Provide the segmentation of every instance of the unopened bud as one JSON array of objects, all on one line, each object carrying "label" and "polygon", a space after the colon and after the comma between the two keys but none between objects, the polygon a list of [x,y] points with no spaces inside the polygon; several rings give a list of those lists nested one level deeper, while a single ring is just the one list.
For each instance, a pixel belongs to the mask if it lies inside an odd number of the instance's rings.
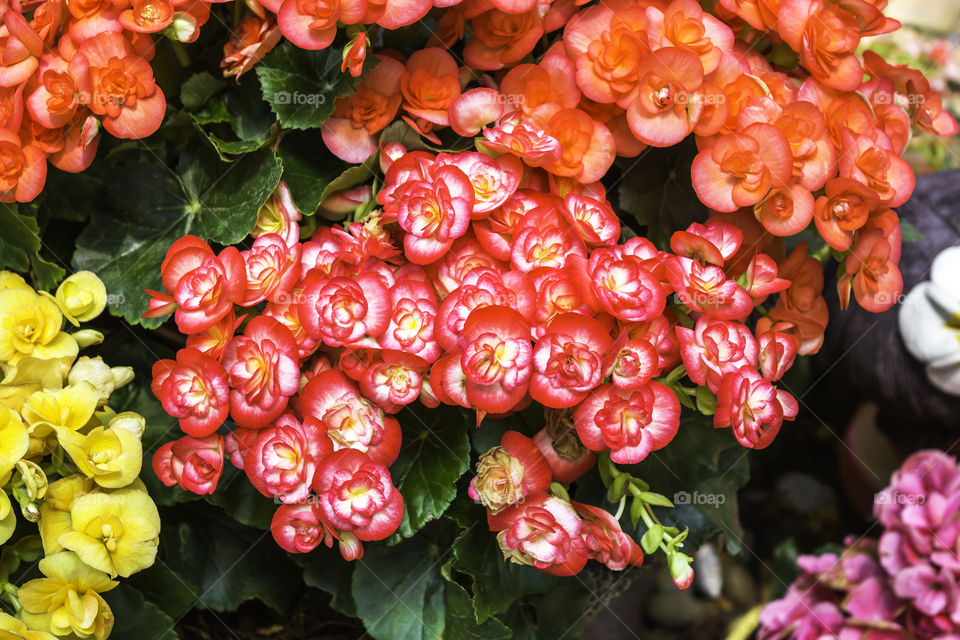
[{"label": "unopened bud", "polygon": [[71,334],[74,339],[80,348],[84,348],[100,344],[103,342],[104,338],[103,334],[98,331],[90,329],[84,329]]}]

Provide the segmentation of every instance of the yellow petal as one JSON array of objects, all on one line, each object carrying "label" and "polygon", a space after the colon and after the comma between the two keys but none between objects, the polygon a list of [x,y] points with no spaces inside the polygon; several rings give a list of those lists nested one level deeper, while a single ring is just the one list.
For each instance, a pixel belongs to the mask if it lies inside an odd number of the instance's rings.
[{"label": "yellow petal", "polygon": [[112,560],[109,553],[101,541],[79,531],[70,531],[58,537],[58,543],[63,547],[74,554],[86,566],[109,575],[116,575]]},{"label": "yellow petal", "polygon": [[80,348],[76,339],[71,335],[64,332],[59,332],[55,336],[49,343],[36,346],[33,351],[33,356],[42,359],[53,359],[59,362],[64,376],[66,375],[77,356]]},{"label": "yellow petal", "polygon": [[0,488],[0,544],[5,543],[13,534],[16,528],[17,521],[16,518],[16,512],[13,508],[9,496]]},{"label": "yellow petal", "polygon": [[5,270],[1,270],[0,273],[0,290],[9,289],[23,289],[32,292],[34,292],[33,288],[28,284],[26,282],[22,276],[13,272]]},{"label": "yellow petal", "polygon": [[0,405],[0,479],[5,478],[17,463],[27,452],[29,444],[29,436],[26,428],[18,415],[4,405]]},{"label": "yellow petal", "polygon": [[72,530],[72,524],[70,512],[53,509],[48,499],[41,504],[40,511],[40,519],[38,523],[38,527],[45,555],[50,555],[65,549],[57,542],[60,536]]}]

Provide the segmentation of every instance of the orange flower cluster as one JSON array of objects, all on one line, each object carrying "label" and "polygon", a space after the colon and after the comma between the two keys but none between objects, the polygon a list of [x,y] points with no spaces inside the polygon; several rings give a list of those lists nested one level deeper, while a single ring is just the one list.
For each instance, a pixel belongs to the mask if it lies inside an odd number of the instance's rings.
[{"label": "orange flower cluster", "polygon": [[[891,307],[899,298],[903,286],[898,267],[901,235],[895,208],[911,197],[916,177],[901,155],[913,128],[944,135],[954,135],[958,126],[920,71],[890,65],[870,51],[862,59],[854,53],[861,38],[895,30],[900,24],[882,15],[885,0],[721,0],[710,14],[695,0],[619,0],[581,7],[573,0],[548,2],[465,0],[439,13],[439,28],[428,45],[406,58],[393,51],[376,52],[380,62],[352,95],[337,102],[335,114],[322,130],[329,149],[346,161],[360,163],[378,149],[377,134],[398,116],[420,134],[438,144],[437,130],[448,126],[463,137],[478,136],[489,153],[514,155],[543,174],[587,185],[601,180],[617,156],[635,157],[649,146],[668,147],[694,135],[699,150],[692,167],[692,182],[701,202],[718,214],[745,212],[773,236],[792,236],[812,225],[844,263],[839,288],[845,305],[852,291],[861,306],[876,312]],[[546,35],[557,33],[535,63],[528,61]],[[790,69],[773,64],[791,51],[799,64]],[[462,38],[462,60],[455,54]]]},{"label": "orange flower cluster", "polygon": [[0,1],[0,202],[29,202],[43,190],[47,172],[47,161],[62,171],[81,172],[92,163],[99,143],[101,127],[118,138],[134,139],[149,136],[159,128],[166,110],[166,101],[149,64],[154,54],[153,33],[162,33],[182,42],[195,40],[203,23],[209,18],[209,3],[203,0],[46,0],[28,6]]}]

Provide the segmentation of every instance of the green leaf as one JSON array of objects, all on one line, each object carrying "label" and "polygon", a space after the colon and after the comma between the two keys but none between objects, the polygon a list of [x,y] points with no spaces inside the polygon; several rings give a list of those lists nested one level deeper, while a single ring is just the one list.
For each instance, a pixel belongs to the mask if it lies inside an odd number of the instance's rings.
[{"label": "green leaf", "polygon": [[209,503],[219,506],[235,520],[249,526],[264,530],[268,529],[277,507],[273,500],[267,498],[254,488],[245,473],[230,465],[226,465],[223,474],[216,490],[212,495],[205,496]]},{"label": "green leaf", "polygon": [[199,109],[226,86],[226,82],[218,78],[207,72],[202,72],[194,75],[184,82],[181,88],[180,97],[183,107],[189,111],[195,111]]},{"label": "green leaf", "polygon": [[[72,173],[61,171],[50,165],[47,170],[47,176],[44,188],[37,200],[39,212],[46,218],[79,222],[84,222],[96,207],[95,195],[102,182],[98,177],[88,172]],[[49,238],[45,235],[44,242],[49,245]],[[70,238],[72,244],[76,236]]]},{"label": "green leaf", "polygon": [[312,215],[323,199],[328,188],[348,166],[336,158],[325,148],[318,130],[303,131],[293,131],[285,134],[280,141],[277,152],[283,163],[283,180],[290,190],[295,205],[303,214]]},{"label": "green leaf", "polygon": [[136,638],[140,640],[178,640],[179,637],[174,628],[175,620],[165,613],[154,603],[146,600],[141,592],[125,583],[103,595],[115,616],[115,624],[110,637],[120,640],[127,638]]},{"label": "green leaf", "polygon": [[295,129],[319,128],[332,115],[336,98],[342,97],[352,92],[357,80],[340,71],[341,60],[340,51],[332,47],[321,51],[311,51],[299,48],[289,42],[283,42],[267,55],[256,67],[256,72],[261,82],[263,99],[267,101],[283,127]]},{"label": "green leaf", "polygon": [[454,582],[447,581],[445,594],[446,618],[444,640],[506,640],[512,637],[511,630],[495,618],[491,618],[479,625],[476,619],[473,606],[469,595],[464,588]]},{"label": "green leaf", "polygon": [[352,592],[358,615],[364,623],[367,633],[376,640],[438,640],[443,637],[446,617],[444,579],[440,570],[441,559],[436,549],[419,537],[388,548],[378,545],[369,545],[364,556],[356,561],[357,565],[353,575]]},{"label": "green leaf", "polygon": [[667,385],[673,392],[677,396],[678,400],[682,406],[691,409],[696,409],[694,402],[689,395],[685,392],[683,387],[678,383],[672,383]]},{"label": "green leaf", "polygon": [[474,150],[474,139],[461,137],[451,132],[440,136],[440,145],[430,144],[416,131],[405,122],[401,120],[397,120],[385,128],[380,134],[379,143],[381,147],[392,142],[400,142],[408,151],[415,150],[425,150],[437,153],[442,152],[454,153],[466,150]]},{"label": "green leaf", "polygon": [[375,172],[379,162],[376,155],[369,157],[363,164],[350,167],[344,171],[326,186],[322,194],[323,199],[336,192],[353,188],[370,181],[376,174]]},{"label": "green leaf", "polygon": [[386,127],[381,133],[379,139],[379,145],[381,148],[385,145],[393,142],[397,142],[403,145],[408,151],[423,150],[429,150],[430,148],[424,141],[420,135],[409,125],[401,120],[397,120]]},{"label": "green leaf", "polygon": [[537,640],[574,640],[581,637],[583,627],[591,616],[599,596],[595,597],[588,585],[598,579],[609,579],[610,572],[604,567],[594,566],[591,562],[575,579],[561,581],[556,588],[538,598],[536,605],[538,627]]},{"label": "green leaf", "polygon": [[711,416],[715,413],[717,402],[717,396],[707,387],[697,387],[696,398],[696,402],[697,410],[704,415]]},{"label": "green leaf", "polygon": [[124,583],[136,588],[143,596],[147,600],[153,603],[173,619],[177,619],[190,609],[196,601],[197,588],[175,573],[161,562],[157,562],[153,566],[130,577]]},{"label": "green leaf", "polygon": [[358,563],[345,561],[337,550],[320,547],[308,554],[296,554],[293,559],[304,568],[303,577],[306,584],[312,587],[321,589],[332,595],[331,607],[351,617],[357,617],[356,605],[353,599],[351,588],[353,572]]},{"label": "green leaf", "polygon": [[[690,527],[689,537],[684,546],[684,552],[692,553],[708,537],[719,532],[727,533],[727,548],[732,553],[739,551],[743,533],[737,509],[737,492],[749,479],[748,451],[737,444],[728,430],[713,429],[711,420],[696,413],[683,412],[677,435],[669,445],[652,453],[641,463],[634,465],[620,465],[620,469],[648,482],[652,488],[671,499],[677,506],[673,509],[653,507],[663,526]],[[638,538],[646,528],[643,524],[636,533]]]},{"label": "green leaf", "polygon": [[232,161],[234,155],[257,150],[266,144],[272,137],[272,133],[276,120],[268,105],[262,100],[260,84],[256,76],[252,74],[243,77],[241,82],[231,83],[225,91],[209,99],[200,110],[190,115],[207,140],[224,160]]},{"label": "green leaf", "polygon": [[270,533],[239,524],[219,510],[198,502],[180,506],[177,510],[165,509],[162,514],[163,528],[160,538],[160,559],[172,570],[197,587],[196,598],[200,604],[215,611],[233,611],[244,601],[256,598],[279,611],[287,610],[297,599],[302,589],[301,573],[298,568],[276,544]]},{"label": "green leaf", "polygon": [[0,268],[6,268],[25,273],[33,268],[36,285],[42,289],[53,289],[65,275],[65,270],[41,257],[39,253],[41,249],[41,242],[37,220],[31,216],[18,214],[16,204],[0,203]]},{"label": "green leaf", "polygon": [[457,410],[437,409],[429,412],[430,425],[412,409],[408,407],[398,416],[404,428],[403,447],[397,460],[391,467],[391,473],[404,498],[405,507],[404,518],[400,528],[401,535],[408,538],[428,522],[437,518],[446,510],[457,494],[456,481],[469,469],[470,457],[470,446],[465,424]]},{"label": "green leaf", "polygon": [[749,481],[749,465],[745,451],[737,449],[728,449],[721,453],[716,476],[703,479],[694,486],[694,490],[707,497],[706,501],[696,506],[716,528],[726,533],[728,553],[734,554],[740,551],[743,532],[739,519],[739,513],[737,497],[737,490]]},{"label": "green leaf", "polygon": [[646,150],[638,159],[621,161],[620,166],[627,165],[622,174],[618,194],[620,208],[634,216],[639,224],[647,228],[645,235],[661,249],[668,248],[670,235],[676,230],[685,228],[692,222],[705,220],[708,212],[692,187],[691,171],[692,161],[698,152],[692,136],[681,143],[669,148]]},{"label": "green leaf", "polygon": [[925,237],[910,221],[901,217],[900,222],[902,237],[902,242],[907,243],[911,243],[923,240]]},{"label": "green leaf", "polygon": [[491,617],[507,610],[516,600],[528,594],[545,592],[556,584],[557,579],[532,567],[515,564],[505,559],[496,539],[496,534],[489,531],[483,522],[483,509],[477,508],[477,524],[463,534],[454,545],[454,568],[473,578],[474,605],[477,621],[482,623]]},{"label": "green leaf", "polygon": [[672,508],[674,505],[667,497],[657,493],[646,491],[642,491],[639,496],[643,501],[653,506],[658,506]]},{"label": "green leaf", "polygon": [[664,534],[664,527],[660,524],[653,524],[655,525],[646,531],[641,538],[640,544],[646,554],[653,554],[658,549]]},{"label": "green leaf", "polygon": [[253,229],[259,209],[276,187],[281,176],[281,163],[270,150],[263,150],[248,154],[234,163],[223,163],[210,149],[198,148],[183,153],[176,173],[157,163],[118,167],[107,184],[101,208],[92,215],[91,223],[78,239],[73,261],[76,269],[88,269],[98,274],[113,297],[110,310],[133,324],[155,327],[162,323],[162,319],[141,320],[140,315],[146,310],[148,297],[144,290],[161,288],[160,265],[170,245],[177,239],[189,233],[225,245],[241,241]]}]

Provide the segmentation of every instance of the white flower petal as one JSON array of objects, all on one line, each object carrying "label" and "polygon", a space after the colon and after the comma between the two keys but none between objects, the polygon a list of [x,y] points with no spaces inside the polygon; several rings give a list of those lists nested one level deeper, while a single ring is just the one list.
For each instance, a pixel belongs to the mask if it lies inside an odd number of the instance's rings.
[{"label": "white flower petal", "polygon": [[927,376],[929,380],[933,385],[946,393],[951,395],[960,396],[960,364],[954,364],[949,366],[939,367],[928,366],[926,370]]},{"label": "white flower petal", "polygon": [[953,312],[960,310],[960,246],[952,246],[940,252],[934,260],[931,269],[931,281],[949,292],[952,303],[948,308]]},{"label": "white flower petal", "polygon": [[931,282],[923,282],[916,286],[906,297],[900,307],[898,321],[901,335],[908,350],[916,358],[927,363],[934,361],[947,363],[960,362],[960,333],[946,325],[944,318],[928,297],[928,293],[935,288]]}]

